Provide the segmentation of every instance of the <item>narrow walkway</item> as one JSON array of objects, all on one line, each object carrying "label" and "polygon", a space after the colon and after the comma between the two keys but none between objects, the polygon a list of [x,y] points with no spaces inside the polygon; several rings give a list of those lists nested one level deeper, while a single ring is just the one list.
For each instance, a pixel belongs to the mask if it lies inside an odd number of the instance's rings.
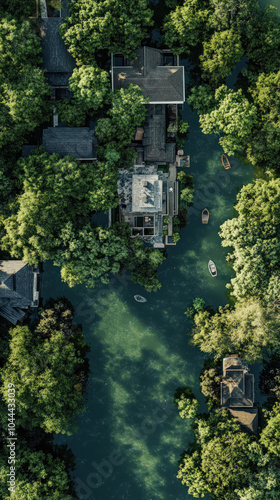
[{"label": "narrow walkway", "polygon": [[47,10],[46,0],[40,0],[40,6],[41,18],[46,18],[48,17]]}]

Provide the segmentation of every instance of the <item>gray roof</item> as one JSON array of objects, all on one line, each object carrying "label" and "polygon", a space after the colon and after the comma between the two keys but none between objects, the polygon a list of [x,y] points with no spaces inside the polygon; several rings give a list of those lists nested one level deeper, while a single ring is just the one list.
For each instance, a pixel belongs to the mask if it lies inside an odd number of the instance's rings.
[{"label": "gray roof", "polygon": [[30,307],[37,307],[39,297],[38,293],[37,280],[38,272],[33,270],[32,267],[22,261],[16,261],[10,260],[8,261],[0,261],[0,314],[14,324],[26,314],[21,309],[27,309]]},{"label": "gray roof", "polygon": [[[47,76],[51,85],[68,85],[68,78],[72,73],[75,66],[75,61],[68,51],[59,33],[59,27],[64,22],[63,18],[55,17],[49,18],[42,18],[40,25],[40,34],[42,41],[42,46],[43,68],[47,71]],[[56,76],[58,81],[56,81]]]},{"label": "gray roof", "polygon": [[151,103],[183,103],[185,100],[185,91],[184,70],[184,66],[162,66],[162,54],[160,50],[144,46],[137,49],[137,56],[130,66],[112,67],[112,85],[114,90],[122,88],[128,88],[130,84],[137,85],[142,89],[144,97],[148,97]]},{"label": "gray roof", "polygon": [[236,419],[245,430],[252,434],[257,434],[258,430],[258,410],[257,408],[235,409],[229,408],[229,412],[232,417]]},{"label": "gray roof", "polygon": [[166,143],[166,105],[150,105],[148,108],[148,114],[144,126],[144,134],[142,142],[144,150],[144,160],[147,162],[171,163],[175,162],[176,152],[176,143]]},{"label": "gray roof", "polygon": [[87,127],[50,127],[47,129],[43,130],[43,145],[48,153],[60,153],[62,156],[71,155],[78,159],[97,159],[97,141],[93,130]]},{"label": "gray roof", "polygon": [[132,177],[132,212],[142,212],[146,213],[161,212],[162,210],[162,198],[163,182],[159,178],[158,174],[150,175],[140,175],[134,174]]},{"label": "gray roof", "polygon": [[229,357],[223,359],[223,378],[221,384],[221,402],[222,406],[234,408],[237,407],[252,407],[254,403],[254,375],[248,373],[248,366],[241,358],[235,357]]}]

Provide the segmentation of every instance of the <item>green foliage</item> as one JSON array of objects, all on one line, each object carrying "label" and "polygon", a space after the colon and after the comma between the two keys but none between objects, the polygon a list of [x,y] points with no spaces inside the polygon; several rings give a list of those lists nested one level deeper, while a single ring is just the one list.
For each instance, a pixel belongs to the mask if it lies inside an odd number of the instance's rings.
[{"label": "green foliage", "polygon": [[258,70],[267,73],[274,72],[279,70],[280,46],[280,23],[275,7],[268,5],[265,9],[257,12],[252,26],[250,32],[247,43],[247,49],[246,51],[249,58],[254,64]]},{"label": "green foliage", "polygon": [[250,460],[248,450],[251,440],[245,433],[241,432],[239,424],[232,419],[228,419],[227,412],[216,411],[205,418],[197,419],[195,429],[195,441],[182,456],[179,467],[178,477],[188,488],[188,493],[196,497],[202,497],[209,493],[214,499],[225,500],[235,500],[236,496],[233,490],[239,489],[246,485],[250,476]]},{"label": "green foliage", "polygon": [[38,57],[41,51],[40,39],[32,29],[29,21],[25,20],[21,21],[22,22],[17,21],[10,16],[0,19],[0,81],[4,77],[12,80],[18,76],[25,66],[35,66],[39,61]]},{"label": "green foliage", "polygon": [[0,9],[0,18],[5,17],[9,14],[14,17],[18,18],[22,18],[22,17],[26,18],[31,16],[34,17],[36,16],[36,0],[1,0]]},{"label": "green foliage", "polygon": [[204,310],[206,304],[204,300],[201,298],[195,298],[193,301],[191,306],[187,308],[187,310],[185,313],[185,315],[189,318],[193,318],[194,315],[198,312]]},{"label": "green foliage", "polygon": [[70,474],[74,467],[74,461],[71,452],[63,446],[52,446],[46,439],[38,445],[34,446],[35,436],[33,436],[33,443],[29,444],[21,436],[16,443],[16,480],[15,493],[9,493],[7,482],[7,475],[10,471],[10,465],[8,465],[8,454],[6,445],[1,447],[0,466],[0,495],[2,500],[9,500],[11,496],[18,500],[40,500],[44,498],[51,498],[54,500],[73,500],[77,498],[74,489]]},{"label": "green foliage", "polygon": [[130,164],[134,153],[131,148],[127,148],[131,143],[134,138],[136,127],[141,125],[145,119],[146,115],[146,109],[143,103],[148,102],[148,99],[144,99],[141,89],[137,86],[130,85],[128,89],[121,89],[113,93],[112,100],[112,107],[108,112],[106,117],[98,120],[95,132],[100,144],[98,155],[99,159],[108,157],[108,152],[112,155],[119,155],[121,164],[125,163]]},{"label": "green foliage", "polygon": [[211,409],[220,405],[220,397],[221,385],[222,376],[220,372],[221,360],[215,361],[211,359],[207,359],[204,363],[203,368],[200,375],[200,383],[201,391],[207,401],[207,408]]},{"label": "green foliage", "polygon": [[259,383],[259,387],[262,393],[266,395],[271,402],[276,400],[280,401],[280,357],[279,353],[274,353],[266,360],[264,360],[262,372],[260,374]]},{"label": "green foliage", "polygon": [[166,18],[164,26],[166,45],[176,54],[182,54],[187,55],[191,54],[192,49],[196,46],[201,39],[201,35],[205,29],[205,24],[208,18],[209,14],[208,2],[197,0],[185,0],[183,6],[177,6],[175,10],[171,12]]},{"label": "green foliage", "polygon": [[126,0],[122,1],[116,0],[72,0],[70,7],[70,16],[61,27],[61,33],[64,40],[69,48],[69,52],[76,58],[78,64],[93,64],[103,50],[108,55],[112,53],[121,53],[126,57],[130,58],[134,57],[136,48],[140,45],[147,33],[147,29],[152,25],[152,12],[148,7],[146,0]]},{"label": "green foliage", "polygon": [[211,86],[206,84],[197,86],[191,88],[190,93],[187,99],[188,104],[194,108],[198,113],[199,115],[209,113],[214,109],[215,105],[215,95],[213,90]]},{"label": "green foliage", "polygon": [[233,248],[227,258],[231,263],[236,275],[228,286],[232,288],[231,293],[236,299],[250,295],[260,297],[267,302],[271,302],[280,296],[279,259],[280,242],[279,238],[280,216],[280,179],[265,180],[259,179],[243,187],[237,197],[236,209],[238,217],[226,221],[221,227],[222,246]]},{"label": "green foliage", "polygon": [[280,456],[280,411],[279,413],[280,407],[280,403],[276,403],[271,412],[267,412],[268,419],[267,424],[262,431],[260,437],[260,443],[266,448],[269,455],[271,455],[279,460]]},{"label": "green foliage", "polygon": [[259,300],[255,298],[246,298],[235,303],[234,308],[227,305],[223,307],[219,307],[217,313],[213,315],[207,310],[200,311],[194,315],[194,326],[191,334],[191,343],[200,347],[201,351],[214,354],[217,360],[226,355],[236,353],[251,363],[261,360],[265,352],[269,352],[280,344],[279,328],[280,326],[280,316],[278,312],[272,312],[270,308],[263,306]]},{"label": "green foliage", "polygon": [[70,157],[61,158],[56,154],[50,155],[40,149],[28,157],[19,160],[23,173],[23,193],[17,199],[13,207],[13,214],[4,221],[6,235],[3,239],[3,246],[9,250],[14,257],[21,258],[31,264],[36,264],[42,260],[55,259],[57,251],[61,245],[65,245],[65,233],[67,224],[78,224],[78,218],[83,218],[93,211],[106,210],[118,204],[116,192],[117,173],[111,165],[100,162],[87,164]]},{"label": "green foliage", "polygon": [[186,202],[190,205],[193,201],[194,197],[194,188],[188,186],[181,190],[180,199]]},{"label": "green foliage", "polygon": [[192,419],[196,418],[198,412],[199,404],[192,391],[191,387],[187,387],[183,388],[179,388],[176,392],[174,398],[174,404],[178,407],[179,414],[182,419]]},{"label": "green foliage", "polygon": [[19,22],[8,16],[0,20],[0,92],[1,96],[0,105],[0,147],[9,146],[9,152],[19,151],[27,135],[48,118],[49,114],[49,108],[46,100],[50,94],[50,88],[46,81],[42,70],[35,66],[40,62],[38,55],[41,50],[40,40],[32,29],[28,21]]},{"label": "green foliage", "polygon": [[110,81],[108,72],[101,69],[96,66],[83,65],[83,66],[75,68],[72,75],[69,80],[69,87],[73,94],[78,106],[80,105],[85,106],[87,110],[90,110],[95,113],[98,109],[103,108],[104,104],[109,103],[111,95],[110,86]]},{"label": "green foliage", "polygon": [[7,385],[12,379],[16,386],[17,400],[17,425],[30,429],[34,427],[40,427],[47,432],[66,433],[70,435],[77,427],[75,419],[80,412],[84,410],[83,394],[85,375],[85,355],[89,348],[84,344],[81,329],[68,324],[73,320],[73,313],[67,310],[67,305],[60,303],[60,312],[65,315],[66,321],[61,330],[59,328],[64,319],[47,311],[42,315],[42,319],[34,333],[26,326],[18,326],[11,330],[10,354],[1,374],[2,384],[1,390],[4,401],[8,404]]},{"label": "green foliage", "polygon": [[209,42],[205,41],[203,44],[203,53],[200,57],[201,66],[203,74],[203,78],[211,83],[215,86],[225,79],[231,72],[235,65],[242,57],[244,53],[241,42],[240,36],[234,33],[233,30],[228,30],[224,31],[218,31],[213,34]]},{"label": "green foliage", "polygon": [[86,106],[81,103],[79,105],[75,99],[63,99],[63,100],[55,102],[55,108],[60,120],[64,125],[72,127],[80,127],[86,125],[87,115],[87,110]]},{"label": "green foliage", "polygon": [[242,152],[246,147],[248,139],[257,120],[257,110],[255,106],[249,102],[240,89],[235,92],[223,85],[215,91],[216,108],[209,113],[200,115],[200,120],[202,131],[204,134],[214,133],[224,136],[218,140],[225,152],[230,155],[233,155],[237,152]]},{"label": "green foliage", "polygon": [[251,94],[258,111],[258,121],[251,135],[247,150],[247,157],[254,165],[258,165],[272,167],[279,169],[278,153],[280,146],[280,122],[279,118],[280,102],[279,92],[280,88],[280,70],[276,73],[272,73],[267,75],[263,73],[259,75],[254,84],[250,89]]},{"label": "green foliage", "polygon": [[175,243],[175,244],[180,240],[180,236],[179,232],[174,231],[172,237],[173,243]]}]

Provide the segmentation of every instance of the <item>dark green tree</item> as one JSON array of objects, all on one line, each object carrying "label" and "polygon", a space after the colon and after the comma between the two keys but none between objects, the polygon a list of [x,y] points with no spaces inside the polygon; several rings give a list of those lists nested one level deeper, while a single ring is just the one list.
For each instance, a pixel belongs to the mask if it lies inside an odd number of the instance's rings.
[{"label": "dark green tree", "polygon": [[[26,326],[17,326],[11,330],[10,353],[1,374],[2,386],[1,390],[4,401],[8,404],[7,385],[11,379],[16,386],[17,402],[17,425],[29,429],[40,427],[49,433],[56,432],[71,434],[77,428],[76,419],[77,415],[85,409],[83,395],[85,384],[86,370],[88,366],[85,356],[89,349],[84,342],[80,328],[72,326],[69,333],[69,317],[61,330],[57,330],[64,321],[54,316],[50,322],[51,313],[45,312],[42,318],[42,335],[40,329],[40,323],[34,333]],[[60,309],[67,312],[67,304],[60,303]]]}]

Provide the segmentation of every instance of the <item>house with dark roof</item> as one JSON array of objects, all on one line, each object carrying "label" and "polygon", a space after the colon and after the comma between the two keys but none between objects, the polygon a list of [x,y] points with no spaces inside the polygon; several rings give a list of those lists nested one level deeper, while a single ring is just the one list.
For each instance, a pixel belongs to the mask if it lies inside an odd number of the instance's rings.
[{"label": "house with dark roof", "polygon": [[43,144],[47,152],[51,154],[54,153],[58,153],[63,156],[70,155],[74,156],[77,160],[85,160],[92,161],[97,159],[97,140],[94,133],[94,130],[87,127],[62,127],[49,127],[43,130]]},{"label": "house with dark roof", "polygon": [[42,18],[40,24],[40,35],[42,42],[42,49],[43,67],[46,71],[46,76],[52,88],[67,88],[69,78],[71,75],[75,66],[75,60],[68,51],[59,33],[59,29],[64,20],[62,17],[51,17],[47,18]]},{"label": "house with dark roof", "polygon": [[184,67],[178,65],[178,58],[173,56],[169,51],[164,51],[145,46],[137,48],[135,61],[129,61],[119,54],[112,55],[112,66],[111,70],[112,86],[112,90],[117,90],[122,88],[127,89],[130,84],[139,86],[142,90],[144,97],[150,98],[150,104],[183,104],[185,101],[185,74]]},{"label": "house with dark roof", "polygon": [[227,408],[231,416],[238,420],[242,427],[249,432],[256,434],[258,427],[258,410],[254,406],[254,375],[250,373],[247,363],[236,355],[232,355],[223,359],[223,377],[221,383],[221,408]]},{"label": "house with dark roof", "polygon": [[38,268],[33,268],[22,261],[18,260],[2,260],[0,263],[0,315],[15,325],[20,321],[24,319],[28,311],[37,308],[39,304],[40,286],[40,273]]},{"label": "house with dark roof", "polygon": [[178,58],[173,56],[170,52],[145,46],[137,48],[135,60],[129,61],[119,54],[112,55],[111,69],[112,89],[117,90],[123,88],[128,88],[130,84],[137,85],[141,88],[145,98],[149,98],[151,104],[183,104],[185,100],[185,84],[184,67],[178,64]]}]

